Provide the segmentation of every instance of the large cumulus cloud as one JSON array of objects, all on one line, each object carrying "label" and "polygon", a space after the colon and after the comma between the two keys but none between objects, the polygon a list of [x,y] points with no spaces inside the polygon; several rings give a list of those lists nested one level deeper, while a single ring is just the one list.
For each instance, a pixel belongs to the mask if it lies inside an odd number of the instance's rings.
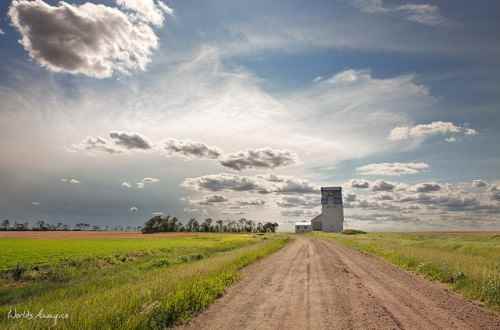
[{"label": "large cumulus cloud", "polygon": [[145,70],[147,65],[151,60],[152,53],[158,46],[158,38],[150,25],[146,22],[134,19],[119,9],[99,4],[87,3],[80,5],[73,5],[63,1],[59,2],[57,6],[52,6],[41,0],[13,0],[8,12],[13,25],[21,34],[20,42],[31,58],[51,71],[85,75],[98,78],[110,77],[115,72],[128,73],[139,70]]}]

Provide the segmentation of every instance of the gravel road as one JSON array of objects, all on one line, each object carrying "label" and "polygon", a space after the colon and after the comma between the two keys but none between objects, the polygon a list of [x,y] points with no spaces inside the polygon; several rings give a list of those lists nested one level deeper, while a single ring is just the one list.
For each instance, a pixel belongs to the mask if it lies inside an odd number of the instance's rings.
[{"label": "gravel road", "polygon": [[442,284],[431,282],[397,268],[378,258],[349,249],[329,240],[300,236],[282,250],[246,268],[243,272],[243,279],[228,290],[226,294],[182,329],[407,329],[500,329],[500,317],[446,289]]}]

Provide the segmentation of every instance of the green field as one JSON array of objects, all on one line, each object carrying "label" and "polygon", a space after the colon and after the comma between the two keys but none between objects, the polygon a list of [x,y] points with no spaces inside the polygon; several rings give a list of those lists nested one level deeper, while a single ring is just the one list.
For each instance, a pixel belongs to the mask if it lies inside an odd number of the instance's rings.
[{"label": "green field", "polygon": [[145,239],[133,238],[104,238],[50,239],[0,238],[0,249],[2,253],[0,257],[0,271],[12,268],[19,264],[25,266],[42,265],[50,265],[67,260],[82,260],[97,257],[139,254],[185,254],[202,251],[207,253],[237,247],[253,242],[255,239],[248,235],[225,235],[213,234],[186,236],[177,236],[173,235],[167,239],[149,237]]},{"label": "green field", "polygon": [[[250,263],[281,248],[289,240],[286,235],[199,234],[191,237],[179,237],[104,239],[46,239],[6,238],[0,239],[0,264],[1,268],[0,293],[0,329],[68,328],[81,329],[123,329],[164,328],[189,318],[192,314],[202,310],[211,302],[223,293],[224,289],[238,279],[238,270]],[[62,318],[56,322],[52,319],[8,319],[8,313],[14,309],[19,313],[26,311],[36,314],[42,309],[44,314],[60,314]]]},{"label": "green field", "polygon": [[500,310],[500,235],[496,233],[376,233],[353,235],[335,234],[315,232],[311,235],[335,240],[355,249],[382,257],[390,262],[408,270],[420,273],[431,279],[450,284],[452,288],[470,298],[482,301],[494,309]]}]

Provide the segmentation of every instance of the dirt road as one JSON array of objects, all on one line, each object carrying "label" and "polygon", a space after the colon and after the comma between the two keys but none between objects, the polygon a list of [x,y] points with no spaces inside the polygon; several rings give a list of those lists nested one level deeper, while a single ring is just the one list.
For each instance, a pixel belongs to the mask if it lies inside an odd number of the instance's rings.
[{"label": "dirt road", "polygon": [[245,269],[243,279],[207,310],[182,328],[190,329],[413,329],[500,329],[500,317],[448,291],[440,284],[430,282],[392,266],[377,258],[348,249],[334,242],[314,238],[300,237],[279,252]]}]

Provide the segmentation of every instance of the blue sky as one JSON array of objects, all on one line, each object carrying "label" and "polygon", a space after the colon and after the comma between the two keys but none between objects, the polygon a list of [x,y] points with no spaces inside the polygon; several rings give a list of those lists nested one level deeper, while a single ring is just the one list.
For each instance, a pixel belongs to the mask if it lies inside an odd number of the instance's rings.
[{"label": "blue sky", "polygon": [[1,217],[22,221],[48,220],[53,222],[138,225],[157,211],[183,218],[195,217],[273,219],[286,228],[295,221],[308,219],[319,212],[318,186],[342,185],[344,189],[347,226],[373,230],[498,229],[500,205],[500,130],[500,81],[499,4],[494,2],[345,0],[331,1],[252,1],[163,1],[155,0],[65,1],[19,0],[0,3],[0,54],[0,145]]}]

